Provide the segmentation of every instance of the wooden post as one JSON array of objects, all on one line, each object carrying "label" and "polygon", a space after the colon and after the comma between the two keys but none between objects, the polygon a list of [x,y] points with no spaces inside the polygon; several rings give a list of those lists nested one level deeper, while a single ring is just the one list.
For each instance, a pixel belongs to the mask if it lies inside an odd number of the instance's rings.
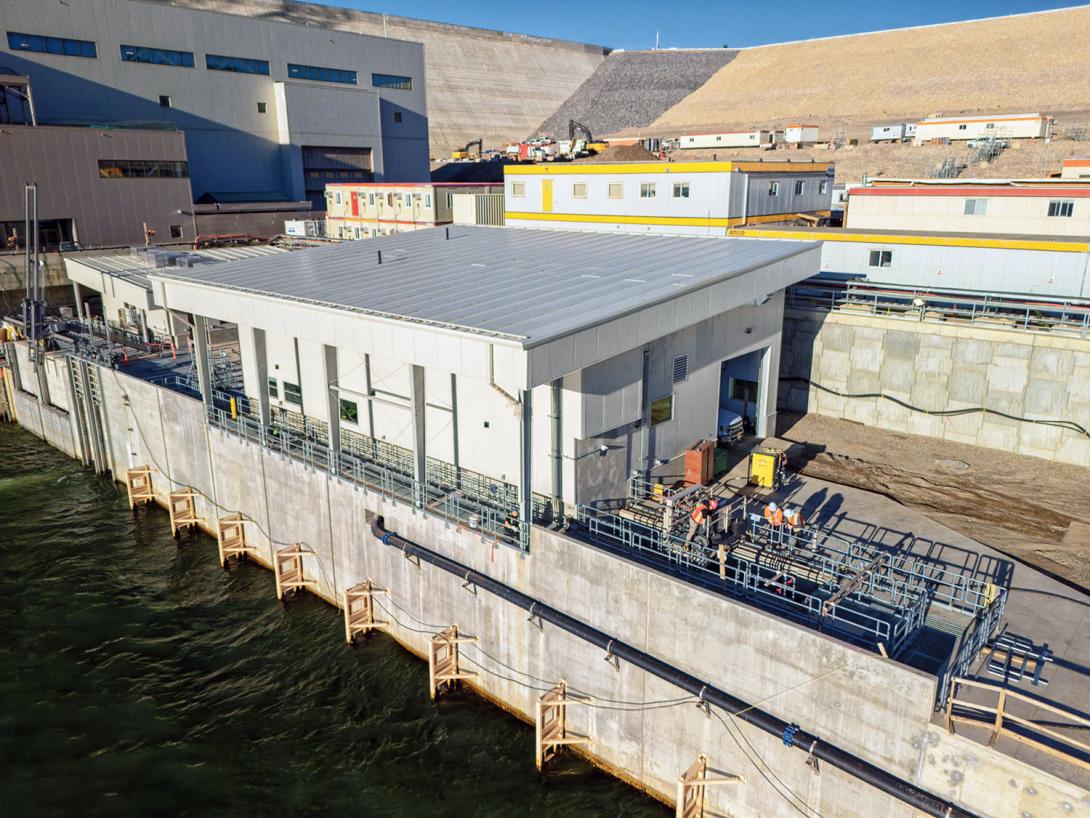
[{"label": "wooden post", "polygon": [[303,559],[304,555],[314,553],[301,544],[297,543],[279,550],[275,555],[274,564],[277,598],[282,600],[287,594],[303,590],[307,587],[317,585],[316,579],[306,577],[304,570]]},{"label": "wooden post", "polygon": [[721,580],[725,580],[726,578],[725,564],[726,558],[725,546],[723,542],[720,542],[718,548],[719,570]]},{"label": "wooden post", "polygon": [[1007,690],[1004,688],[999,690],[998,698],[992,734],[988,742],[989,746],[994,745],[998,738],[1003,727],[1004,711],[1006,700]]},{"label": "wooden post", "polygon": [[136,506],[153,502],[154,494],[151,479],[151,469],[147,465],[127,469],[126,480],[130,510],[135,510]]},{"label": "wooden post", "polygon": [[198,493],[189,487],[170,492],[169,498],[169,508],[172,536],[177,538],[180,531],[197,525],[202,520],[196,515],[195,499]]},{"label": "wooden post", "polygon": [[376,629],[384,629],[389,626],[389,622],[375,619],[373,595],[377,593],[388,593],[387,589],[375,587],[372,580],[368,579],[344,591],[344,610],[346,641],[349,645],[353,644],[357,635],[361,633],[367,634]]},{"label": "wooden post", "polygon": [[704,818],[706,787],[732,783],[744,783],[745,777],[733,774],[725,774],[721,777],[711,778],[707,777],[708,767],[708,756],[704,753],[700,753],[695,761],[677,780],[676,818]]},{"label": "wooden post", "polygon": [[477,673],[469,671],[461,671],[459,664],[461,643],[478,643],[478,637],[460,636],[457,624],[453,624],[431,638],[429,645],[429,687],[430,697],[434,702],[444,686],[449,691],[461,680],[477,677]]},{"label": "wooden post", "polygon": [[566,711],[568,704],[589,703],[591,699],[573,696],[567,693],[566,683],[562,678],[554,687],[540,696],[536,703],[535,731],[536,735],[536,766],[538,771],[566,745],[589,743],[590,737],[569,734],[567,730]]},{"label": "wooden post", "polygon": [[217,523],[217,533],[220,565],[227,569],[230,559],[242,560],[250,554],[257,554],[257,548],[249,543],[246,536],[245,525],[247,518],[239,512],[219,519]]}]

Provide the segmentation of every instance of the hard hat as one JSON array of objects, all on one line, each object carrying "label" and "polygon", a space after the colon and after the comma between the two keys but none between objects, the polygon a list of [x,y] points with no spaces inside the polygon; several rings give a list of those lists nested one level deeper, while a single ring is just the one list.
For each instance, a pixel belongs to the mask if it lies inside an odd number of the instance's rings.
[{"label": "hard hat", "polygon": [[785,514],[790,516],[798,513],[797,509],[793,507],[789,507],[784,510]]},{"label": "hard hat", "polygon": [[774,511],[778,510],[778,505],[774,502],[770,502],[768,505],[769,510]]}]

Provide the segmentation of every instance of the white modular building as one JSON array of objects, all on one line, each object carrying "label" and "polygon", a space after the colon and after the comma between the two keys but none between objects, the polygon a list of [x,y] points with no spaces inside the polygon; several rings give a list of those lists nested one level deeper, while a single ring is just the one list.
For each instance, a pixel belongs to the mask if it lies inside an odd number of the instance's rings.
[{"label": "white modular building", "polygon": [[794,124],[785,126],[783,140],[785,144],[794,146],[809,145],[816,144],[819,140],[819,126],[815,124]]},{"label": "white modular building", "polygon": [[405,466],[419,480],[432,468],[466,475],[466,485],[495,485],[500,497],[515,487],[528,520],[532,492],[570,505],[623,496],[632,473],[681,468],[674,459],[697,440],[715,437],[724,384],[753,378],[749,412],[758,435],[774,430],[784,288],[816,274],[820,249],[816,243],[619,235],[459,226],[302,250],[281,256],[150,272],[157,302],[201,331],[212,321],[236,325],[246,394],[265,425],[274,414],[294,413],[299,428],[322,430],[332,451],[364,452]]},{"label": "white modular building", "polygon": [[876,126],[872,128],[871,141],[875,143],[882,142],[897,142],[910,141],[915,137],[917,128],[916,123],[901,123],[892,125]]},{"label": "white modular building", "polygon": [[1066,179],[1024,179],[1008,180],[986,179],[876,179],[851,189],[845,216],[845,226],[852,229],[997,234],[1023,236],[1085,237],[1090,235],[1090,181]]},{"label": "white modular building", "polygon": [[788,241],[822,241],[820,271],[823,278],[835,281],[858,281],[897,288],[929,291],[942,290],[989,295],[1016,296],[1032,295],[1057,300],[1090,300],[1090,238],[1072,240],[1043,236],[999,236],[987,234],[960,234],[898,230],[830,230],[798,228],[737,228],[730,231],[732,237]]},{"label": "white modular building", "polygon": [[722,148],[769,147],[773,146],[783,138],[783,131],[765,130],[746,131],[685,135],[678,137],[678,148],[683,149],[709,149]]},{"label": "white modular building", "polygon": [[934,117],[924,119],[916,124],[915,143],[925,143],[934,139],[967,140],[991,137],[1008,139],[1031,138],[1047,138],[1051,136],[1052,118],[1038,113],[978,116]]},{"label": "white modular building", "polygon": [[586,163],[511,165],[505,167],[505,222],[508,226],[578,230],[723,236],[728,228],[736,225],[791,221],[801,214],[829,216],[834,168],[827,163],[774,161],[696,161],[680,162]]}]

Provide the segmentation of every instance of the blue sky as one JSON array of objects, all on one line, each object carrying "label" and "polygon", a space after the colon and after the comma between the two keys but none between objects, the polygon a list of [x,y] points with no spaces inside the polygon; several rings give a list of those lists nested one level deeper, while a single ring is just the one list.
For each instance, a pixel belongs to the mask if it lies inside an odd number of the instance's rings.
[{"label": "blue sky", "polygon": [[657,29],[662,47],[733,47],[996,16],[1074,6],[1079,3],[1047,0],[903,0],[899,2],[850,0],[779,0],[775,2],[729,2],[710,0],[582,0],[504,0],[500,2],[452,2],[448,0],[404,0],[384,6],[377,0],[320,0],[326,4],[446,22],[589,42],[617,48],[653,48]]}]

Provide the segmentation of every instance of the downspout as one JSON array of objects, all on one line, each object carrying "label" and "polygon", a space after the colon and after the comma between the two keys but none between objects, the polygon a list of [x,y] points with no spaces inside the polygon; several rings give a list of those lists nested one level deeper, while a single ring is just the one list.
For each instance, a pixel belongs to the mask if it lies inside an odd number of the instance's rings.
[{"label": "downspout", "polygon": [[501,395],[516,412],[521,411],[521,402],[496,383],[494,375],[494,345],[490,343],[488,346],[488,377],[490,387]]},{"label": "downspout", "polygon": [[553,518],[557,523],[563,516],[563,449],[562,426],[562,379],[558,378],[551,383],[551,442],[553,464],[552,486],[553,502]]},{"label": "downspout", "polygon": [[387,531],[382,517],[376,515],[371,521],[371,533],[385,544],[400,549],[404,555],[418,558],[455,576],[470,586],[478,587],[608,652],[619,660],[627,662],[774,736],[786,745],[831,765],[934,818],[979,818],[972,813],[880,768],[837,746],[825,743],[816,736],[759,708],[666,663],[484,574]]}]

